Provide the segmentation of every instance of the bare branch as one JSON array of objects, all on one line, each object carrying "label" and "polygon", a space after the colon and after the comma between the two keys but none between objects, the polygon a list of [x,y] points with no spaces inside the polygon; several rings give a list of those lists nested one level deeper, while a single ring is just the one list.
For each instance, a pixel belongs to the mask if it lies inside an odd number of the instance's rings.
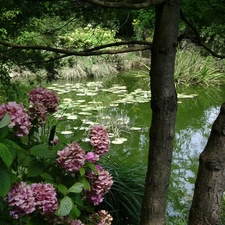
[{"label": "bare branch", "polygon": [[[131,47],[118,50],[109,50],[93,52],[76,52],[81,54],[69,54],[71,55],[66,54],[56,57],[52,58],[48,60],[38,61],[38,63],[46,63],[51,62],[64,58],[71,56],[94,56],[107,54],[107,55],[127,53],[128,52],[142,51],[146,50],[150,50],[151,49],[147,46],[142,46],[144,47]],[[27,65],[37,63],[37,61],[32,61],[30,62],[29,62],[21,64],[19,65]]]},{"label": "bare branch", "polygon": [[[17,45],[1,41],[0,40],[0,45],[2,45],[10,48],[10,50],[16,49],[37,50],[42,50],[51,52],[59,54],[58,56],[43,61],[39,61],[37,62],[40,63],[45,63],[53,61],[70,56],[93,56],[107,54],[117,54],[131,52],[147,50],[150,50],[152,46],[152,43],[148,42],[140,41],[131,41],[117,42],[99,46],[81,51],[72,51],[64,49],[55,48],[47,46],[41,46],[21,45]],[[130,45],[129,47],[125,47],[120,49],[105,49],[109,47],[123,46],[125,45]],[[24,65],[32,64],[38,61],[32,61],[28,62],[21,64]],[[132,45],[140,45],[138,46],[130,46]]]},{"label": "bare branch", "polygon": [[158,5],[166,1],[164,0],[146,0],[142,2],[138,3],[130,3],[126,1],[127,2],[114,2],[102,0],[84,0],[84,1],[98,5],[103,7],[114,8],[124,8],[137,9],[146,8],[152,6]]},{"label": "bare branch", "polygon": [[[149,42],[135,41],[131,41],[117,42],[99,46],[89,49],[81,51],[72,51],[64,49],[55,48],[47,46],[23,45],[17,45],[6,42],[0,41],[0,45],[6,46],[11,48],[14,49],[18,49],[37,50],[43,50],[56,53],[68,55],[67,56],[73,55],[80,56],[96,55],[105,54],[113,54],[122,53],[126,52],[139,51],[138,49],[142,50],[143,48],[134,48],[131,47],[123,49],[99,51],[101,49],[107,48],[110,47],[128,45],[136,45],[134,44],[142,45],[146,45],[146,47],[144,47],[144,49],[150,49],[151,45],[151,43]],[[98,52],[95,51],[98,50]]]},{"label": "bare branch", "polygon": [[152,45],[152,43],[151,42],[141,41],[126,41],[122,42],[121,40],[121,42],[117,42],[104,45],[99,46],[89,49],[85,50],[85,52],[95,51],[98,50],[109,47],[119,46],[124,45],[145,45],[151,47]]},{"label": "bare branch", "polygon": [[180,13],[181,19],[191,28],[194,33],[195,33],[198,44],[208,51],[212,56],[223,59],[224,57],[225,59],[225,55],[222,55],[218,54],[215,52],[208,46],[207,45],[202,39],[196,27],[189,21],[188,20],[184,15],[181,9]]}]

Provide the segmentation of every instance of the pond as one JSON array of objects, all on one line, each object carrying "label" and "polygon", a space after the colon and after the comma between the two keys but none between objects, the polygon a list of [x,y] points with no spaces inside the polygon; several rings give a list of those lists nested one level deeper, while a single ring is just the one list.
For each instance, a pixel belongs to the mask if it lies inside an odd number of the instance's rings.
[{"label": "pond", "polygon": [[[122,73],[115,77],[93,80],[88,80],[69,82],[59,82],[49,85],[48,88],[56,91],[60,97],[60,110],[56,117],[59,118],[57,126],[57,132],[69,137],[79,130],[83,130],[82,134],[85,138],[85,132],[89,126],[98,123],[105,125],[110,130],[111,144],[111,151],[114,151],[119,157],[126,152],[128,156],[134,156],[135,160],[142,164],[147,165],[147,158],[149,142],[148,133],[151,119],[149,83],[148,78],[144,78],[136,77],[136,72]],[[181,88],[177,88],[178,98],[179,103],[178,107],[176,125],[175,144],[173,156],[173,161],[169,194],[168,213],[171,217],[183,213],[187,216],[188,208],[189,210],[198,164],[198,158],[201,151],[203,151],[210,133],[211,127],[213,122],[218,115],[220,106],[225,99],[225,89],[223,86],[211,87],[203,87]]]}]

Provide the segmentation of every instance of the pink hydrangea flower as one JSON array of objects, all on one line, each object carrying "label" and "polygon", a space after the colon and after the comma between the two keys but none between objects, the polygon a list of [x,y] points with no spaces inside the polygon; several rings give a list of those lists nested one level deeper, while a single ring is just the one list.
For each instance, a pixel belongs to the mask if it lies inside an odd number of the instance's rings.
[{"label": "pink hydrangea flower", "polygon": [[99,205],[104,199],[104,194],[108,192],[113,184],[112,176],[108,173],[110,172],[104,170],[100,165],[96,165],[96,169],[98,170],[98,174],[94,173],[93,171],[89,174],[87,175],[91,185],[91,191],[86,191],[87,199],[95,205]]},{"label": "pink hydrangea flower", "polygon": [[18,104],[15,102],[9,102],[8,104],[4,104],[0,105],[0,120],[3,118],[6,113],[8,113],[10,117],[10,122],[8,126],[10,128],[16,127],[16,135],[20,137],[28,135],[31,124],[29,120],[29,116],[26,112],[22,103]]},{"label": "pink hydrangea flower", "polygon": [[45,88],[38,87],[36,88],[35,88],[29,92],[29,102],[30,106],[28,110],[31,117],[32,121],[35,121],[38,125],[42,125],[46,123],[47,116],[48,112],[50,114],[52,114],[58,110],[58,106],[59,98],[56,93],[50,90],[45,89]]},{"label": "pink hydrangea flower", "polygon": [[106,211],[104,210],[102,210],[98,212],[93,214],[90,216],[90,220],[93,224],[100,225],[111,225],[111,224],[113,220],[112,216]]},{"label": "pink hydrangea flower", "polygon": [[59,98],[55,92],[44,88],[38,87],[36,88],[35,88],[29,92],[29,103],[32,105],[36,105],[34,104],[40,103],[44,105],[48,113],[52,114],[58,110],[58,106]]},{"label": "pink hydrangea flower", "polygon": [[46,108],[42,103],[38,103],[38,102],[34,104],[29,106],[28,111],[29,114],[32,122],[35,123],[36,123],[41,126],[42,125],[46,123],[48,113]]},{"label": "pink hydrangea flower", "polygon": [[92,163],[93,163],[99,160],[99,155],[98,155],[93,152],[89,152],[85,155],[87,156],[85,157],[87,161],[91,162]]},{"label": "pink hydrangea flower", "polygon": [[52,184],[46,183],[47,184],[41,183],[35,183],[31,185],[33,191],[33,195],[35,199],[36,207],[39,210],[40,214],[45,215],[53,214],[56,210],[58,207],[58,201],[56,197],[56,192]]},{"label": "pink hydrangea flower", "polygon": [[18,183],[14,184],[6,197],[8,204],[13,209],[10,211],[10,215],[13,216],[14,219],[18,219],[18,218],[31,213],[35,210],[35,199],[33,195],[33,191],[30,185],[28,185],[24,182],[20,182],[22,183]]},{"label": "pink hydrangea flower", "polygon": [[97,155],[98,154],[100,156],[108,152],[109,150],[110,140],[107,131],[103,128],[104,127],[100,125],[96,125],[91,128],[90,129],[90,143],[93,147]]},{"label": "pink hydrangea flower", "polygon": [[86,225],[84,224],[79,220],[78,219],[74,220],[67,216],[61,217],[55,216],[53,217],[46,217],[45,219],[48,223],[50,225],[50,224],[54,225],[58,224],[63,225],[61,224],[66,225]]},{"label": "pink hydrangea flower", "polygon": [[71,143],[73,144],[69,144],[62,150],[57,152],[57,154],[59,157],[57,160],[58,164],[67,172],[76,172],[84,165],[85,159],[85,151],[75,142]]},{"label": "pink hydrangea flower", "polygon": [[79,220],[76,220],[68,219],[68,220],[67,224],[70,225],[86,225],[84,224]]}]

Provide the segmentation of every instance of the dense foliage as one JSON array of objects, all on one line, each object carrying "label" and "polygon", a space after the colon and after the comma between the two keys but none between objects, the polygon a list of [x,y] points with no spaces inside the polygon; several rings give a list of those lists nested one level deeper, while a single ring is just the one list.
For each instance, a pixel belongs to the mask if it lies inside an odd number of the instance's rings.
[{"label": "dense foliage", "polygon": [[[145,9],[134,10],[128,9],[112,9],[102,8],[86,2],[74,1],[33,1],[29,0],[23,1],[16,1],[12,0],[8,1],[3,0],[0,9],[0,41],[6,42],[19,45],[40,46],[52,47],[69,50],[80,51],[121,40],[121,38],[137,40],[151,41],[154,29],[155,11],[152,7]],[[224,19],[223,15],[224,7],[224,1],[207,0],[207,2],[201,1],[182,2],[182,9],[184,14],[193,25],[198,29],[199,33],[205,42],[216,51],[223,53],[224,31]],[[59,55],[50,49],[46,51],[29,48],[25,50],[21,49],[10,48],[0,44],[0,62],[4,64],[10,62],[9,68],[13,67],[15,71],[15,65],[19,65],[24,70],[23,66],[36,73],[41,69],[47,70],[49,80],[57,78],[58,73],[57,69],[65,65],[65,59],[62,65],[61,60],[63,54]],[[196,42],[195,36],[194,32],[185,24],[181,22],[180,29],[180,37]],[[75,65],[76,59],[69,58],[67,65]],[[116,38],[119,34],[120,39]]]}]

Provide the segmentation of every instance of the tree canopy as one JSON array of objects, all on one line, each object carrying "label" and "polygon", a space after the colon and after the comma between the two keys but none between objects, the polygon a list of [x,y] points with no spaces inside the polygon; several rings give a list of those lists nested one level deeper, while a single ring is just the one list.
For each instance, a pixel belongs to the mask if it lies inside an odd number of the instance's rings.
[{"label": "tree canopy", "polygon": [[[39,66],[41,62],[47,62],[69,56],[74,55],[82,56],[104,54],[110,54],[147,49],[151,44],[152,36],[154,29],[154,11],[152,6],[164,2],[164,0],[148,1],[102,1],[98,0],[76,1],[33,1],[29,0],[23,1],[6,1],[2,0],[0,8],[1,13],[0,20],[0,61],[9,60],[19,65],[30,64],[37,61]],[[179,34],[181,38],[185,38],[197,43],[202,43],[209,49],[218,53],[214,56],[223,57],[224,49],[223,45],[224,39],[223,35],[225,30],[224,19],[223,15],[224,1],[218,1],[208,0],[206,1],[183,1],[181,6],[182,12],[182,18],[186,23],[181,24]],[[87,44],[82,46],[83,39],[76,45],[67,46],[68,39],[66,39],[75,28],[91,24],[95,27],[99,26],[108,28],[115,31],[115,36],[119,34],[120,30],[129,28],[127,42],[124,40],[120,41],[109,39],[108,42],[101,43],[100,41],[93,46]],[[138,30],[136,35],[132,35],[135,31],[135,20]],[[112,50],[111,46],[123,46]]]}]

